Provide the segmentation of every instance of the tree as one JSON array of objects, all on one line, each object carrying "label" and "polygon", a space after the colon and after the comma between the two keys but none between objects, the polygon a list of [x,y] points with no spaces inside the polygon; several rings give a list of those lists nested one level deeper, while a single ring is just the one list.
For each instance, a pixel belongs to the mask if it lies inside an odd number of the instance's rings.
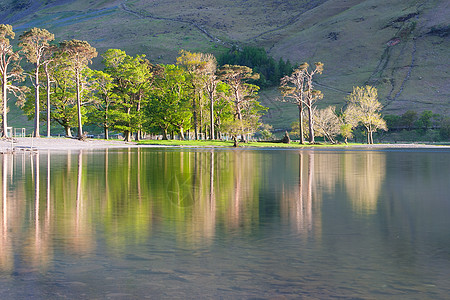
[{"label": "tree", "polygon": [[98,71],[94,70],[89,75],[91,83],[92,83],[90,93],[91,96],[94,100],[94,105],[95,109],[93,109],[90,115],[90,119],[95,123],[100,125],[104,129],[105,139],[109,139],[109,129],[114,123],[112,108],[117,99],[117,94],[114,93],[113,90],[116,86],[111,75],[106,73],[102,71]]},{"label": "tree", "polygon": [[442,120],[439,132],[442,138],[446,140],[448,140],[450,137],[450,117],[446,117]]},{"label": "tree", "polygon": [[340,132],[341,124],[339,119],[335,112],[336,108],[333,106],[329,106],[328,108],[316,110],[314,115],[315,121],[316,126],[317,124],[317,132],[318,136],[322,136],[329,140],[332,143],[336,143],[335,138]]},{"label": "tree", "polygon": [[[229,85],[231,91],[234,110],[234,121],[237,123],[228,127],[233,129],[234,137],[236,139],[238,134],[243,135],[257,129],[259,125],[259,120],[261,113],[265,108],[260,105],[256,100],[259,87],[247,82],[251,80],[255,80],[259,78],[259,74],[255,74],[251,68],[245,66],[235,65],[223,65],[218,71],[218,78]],[[240,130],[235,130],[236,128],[240,128]]]},{"label": "tree", "polygon": [[87,41],[74,40],[64,41],[60,43],[60,47],[64,53],[69,57],[70,67],[74,70],[75,74],[76,86],[77,106],[78,132],[78,138],[81,139],[83,135],[82,124],[82,112],[81,108],[82,104],[82,100],[81,91],[83,87],[81,83],[81,75],[82,71],[86,68],[88,64],[92,63],[92,59],[97,56],[96,49],[92,47]]},{"label": "tree", "polygon": [[189,129],[192,115],[189,102],[191,92],[189,79],[191,78],[189,74],[179,67],[174,65],[166,65],[163,72],[158,74],[153,90],[151,92],[150,100],[145,109],[147,120],[146,127],[150,129],[153,127],[159,128],[163,134],[163,139],[168,139],[168,133],[171,128],[178,131],[181,139],[184,139],[184,130]]},{"label": "tree", "polygon": [[290,102],[296,104],[298,108],[298,118],[299,118],[297,123],[299,130],[300,143],[304,144],[303,110],[305,101],[306,94],[304,88],[305,82],[304,69],[295,69],[291,75],[292,76],[284,76],[281,80],[280,91],[283,97],[283,101]]},{"label": "tree", "polygon": [[340,127],[340,133],[344,139],[345,144],[348,144],[348,139],[353,137],[353,129],[351,124],[347,124],[343,123]]},{"label": "tree", "polygon": [[[12,26],[7,24],[0,24],[0,72],[2,83],[2,89],[1,98],[3,102],[2,113],[3,111],[2,120],[2,137],[7,137],[7,114],[8,110],[7,101],[8,90],[21,98],[20,101],[23,100],[25,89],[24,87],[18,87],[14,85],[14,81],[23,81],[23,70],[18,64],[20,57],[18,53],[13,51],[12,45],[10,45],[10,39],[14,39],[15,35],[12,29]],[[8,69],[12,64],[12,68],[9,72]]]},{"label": "tree", "polygon": [[[39,128],[39,117],[40,113],[39,110],[40,106],[39,93],[40,84],[39,77],[39,70],[42,65],[46,65],[48,68],[48,61],[51,59],[49,55],[45,56],[46,50],[47,52],[50,46],[48,43],[54,40],[54,35],[49,32],[45,29],[33,28],[23,33],[19,38],[21,42],[19,45],[21,46],[23,51],[29,62],[34,64],[35,68],[34,80],[33,85],[35,89],[35,106],[34,137],[40,137]],[[48,136],[50,129],[48,126]],[[49,110],[49,106],[47,109]]]},{"label": "tree", "polygon": [[111,75],[114,80],[115,87],[114,90],[118,97],[118,101],[116,101],[114,113],[118,116],[113,128],[124,132],[124,141],[130,141],[132,133],[136,131],[136,140],[140,139],[142,123],[144,122],[141,108],[149,98],[148,93],[154,79],[153,73],[158,72],[159,68],[150,64],[143,54],[135,57],[128,56],[124,51],[117,49],[110,49],[103,55],[105,67],[105,72]]},{"label": "tree", "polygon": [[314,111],[316,101],[323,98],[323,94],[319,91],[313,89],[313,76],[316,74],[321,74],[323,71],[323,63],[316,61],[314,70],[309,70],[309,64],[304,63],[294,70],[290,76],[285,76],[281,79],[280,90],[283,96],[284,101],[288,101],[297,105],[299,112],[300,135],[301,143],[304,144],[303,131],[303,110],[305,106],[308,111],[309,142],[314,144],[314,118],[313,109]]},{"label": "tree", "polygon": [[401,121],[402,125],[407,127],[408,130],[411,130],[413,127],[418,118],[417,113],[416,111],[412,110],[407,110],[401,117]]},{"label": "tree", "polygon": [[204,76],[202,76],[203,83],[210,102],[210,139],[213,140],[215,136],[214,121],[214,103],[216,94],[217,86],[219,82],[216,72],[217,66],[217,62],[215,58],[212,54],[203,54],[202,59],[205,63],[204,72]]},{"label": "tree", "polygon": [[205,87],[204,77],[206,73],[211,71],[206,70],[207,67],[212,68],[211,60],[209,66],[204,53],[192,53],[188,51],[180,50],[180,55],[177,59],[177,65],[182,66],[190,77],[189,81],[193,90],[192,104],[193,118],[194,134],[196,141],[198,138],[198,132],[202,127],[203,112],[201,100],[202,100],[202,92]]},{"label": "tree", "polygon": [[431,128],[433,123],[432,120],[432,119],[434,116],[433,112],[429,110],[425,110],[427,111],[423,111],[416,123],[417,123],[417,127],[422,129],[426,132],[429,128]]},{"label": "tree", "polygon": [[367,144],[373,144],[373,132],[375,132],[379,129],[387,130],[386,123],[379,113],[382,107],[377,98],[377,89],[371,86],[367,86],[363,87],[354,87],[352,92],[348,98],[348,106],[345,112],[346,117],[354,128],[359,123],[363,125],[366,130],[367,136]]},{"label": "tree", "polygon": [[48,48],[46,52],[44,54],[44,64],[43,62],[45,76],[46,78],[46,94],[47,102],[46,100],[47,116],[47,137],[51,137],[51,126],[50,128],[51,120],[51,84],[55,82],[52,78],[50,67],[51,63],[54,61],[54,57],[53,57],[57,48],[58,47],[54,46],[49,48]]},{"label": "tree", "polygon": [[78,114],[77,109],[75,76],[74,70],[69,66],[68,57],[60,52],[55,56],[55,60],[51,62],[49,68],[51,77],[54,82],[51,93],[51,103],[52,107],[51,116],[52,120],[63,127],[65,131],[65,136],[72,137],[71,127],[77,127],[77,122]]},{"label": "tree", "polygon": [[248,100],[252,99],[247,96],[251,96],[254,86],[247,83],[250,80],[255,80],[259,78],[259,74],[254,74],[251,68],[245,66],[235,65],[225,65],[219,69],[218,74],[219,78],[228,84],[231,88],[233,95],[233,100],[235,107],[235,118],[242,121],[242,108],[245,102],[250,101]]}]

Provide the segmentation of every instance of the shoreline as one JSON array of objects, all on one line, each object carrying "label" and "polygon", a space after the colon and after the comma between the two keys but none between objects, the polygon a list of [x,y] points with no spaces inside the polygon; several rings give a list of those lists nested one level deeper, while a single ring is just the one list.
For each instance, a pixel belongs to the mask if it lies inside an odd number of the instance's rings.
[{"label": "shoreline", "polygon": [[[10,139],[0,139],[0,153],[5,153],[17,151],[59,150],[64,151],[72,150],[93,149],[131,148],[190,148],[223,148],[218,146],[206,145],[169,145],[147,144],[139,144],[136,142],[125,142],[121,140],[107,140],[89,139],[82,141],[71,138],[50,138],[42,137],[40,138],[22,137]],[[409,144],[407,143],[397,144],[377,144],[369,145],[365,144],[357,145],[322,145],[319,147],[305,145],[304,147],[290,147],[286,145],[282,147],[277,147],[275,143],[273,147],[255,147],[242,145],[241,149],[248,149],[250,148],[257,149],[269,148],[278,149],[340,149],[404,149],[408,148],[415,149],[446,149],[450,150],[450,145],[435,145],[416,143]]]}]

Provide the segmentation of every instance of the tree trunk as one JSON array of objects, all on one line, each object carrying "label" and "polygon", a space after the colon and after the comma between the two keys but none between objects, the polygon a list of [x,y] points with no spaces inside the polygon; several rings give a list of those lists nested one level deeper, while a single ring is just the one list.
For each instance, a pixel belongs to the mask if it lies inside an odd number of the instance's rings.
[{"label": "tree trunk", "polygon": [[238,147],[239,145],[239,144],[238,140],[236,136],[233,137],[234,143],[233,147]]},{"label": "tree trunk", "polygon": [[184,131],[182,125],[179,129],[180,133],[180,140],[185,140],[184,135]]},{"label": "tree trunk", "polygon": [[[135,141],[140,141],[141,137],[141,124],[138,124],[137,133],[136,131],[135,137]],[[138,101],[136,111],[138,116],[141,108],[141,100],[142,96],[140,92],[139,91]]]},{"label": "tree trunk", "polygon": [[370,144],[370,132],[368,128],[366,128],[367,130],[367,144]]},{"label": "tree trunk", "polygon": [[299,126],[300,140],[300,144],[304,144],[305,140],[304,142],[303,127],[303,108],[302,104],[300,104],[298,105],[299,113]]},{"label": "tree trunk", "polygon": [[164,128],[163,133],[163,140],[168,140],[168,135],[167,137],[168,132],[167,134],[167,128]]},{"label": "tree trunk", "polygon": [[7,76],[6,71],[5,71],[2,77],[2,91],[3,109],[3,113],[2,124],[3,130],[2,137],[7,137]]},{"label": "tree trunk", "polygon": [[210,139],[213,140],[214,140],[214,110],[213,95],[210,94]]},{"label": "tree trunk", "polygon": [[80,76],[78,68],[76,71],[76,85],[77,103],[78,122],[78,138],[81,139],[83,134],[82,124],[81,105],[80,83]]},{"label": "tree trunk", "polygon": [[40,137],[39,121],[40,113],[40,109],[39,80],[39,67],[37,63],[35,65],[36,68],[35,73],[35,84],[34,82],[35,90],[35,116],[34,133],[34,137]]},{"label": "tree trunk", "polygon": [[198,128],[197,111],[196,95],[194,92],[193,103],[193,110],[194,128],[194,134],[195,140],[198,140]]},{"label": "tree trunk", "polygon": [[128,142],[131,141],[131,131],[128,130],[124,132],[124,141]]},{"label": "tree trunk", "polygon": [[51,128],[50,124],[51,116],[50,112],[51,112],[50,102],[51,98],[50,100],[51,87],[50,76],[48,72],[48,64],[45,65],[45,70],[47,82],[47,123],[47,137],[50,137],[51,135]]},{"label": "tree trunk", "polygon": [[66,137],[72,137],[71,130],[72,129],[68,126],[64,126],[65,133]]},{"label": "tree trunk", "polygon": [[309,133],[309,141],[311,144],[315,143],[314,130],[313,114],[312,107],[308,107],[308,115]]},{"label": "tree trunk", "polygon": [[108,110],[109,108],[108,101],[105,108],[105,112],[104,129],[105,139],[108,140],[109,138],[109,132],[108,128],[109,130],[108,119]]}]

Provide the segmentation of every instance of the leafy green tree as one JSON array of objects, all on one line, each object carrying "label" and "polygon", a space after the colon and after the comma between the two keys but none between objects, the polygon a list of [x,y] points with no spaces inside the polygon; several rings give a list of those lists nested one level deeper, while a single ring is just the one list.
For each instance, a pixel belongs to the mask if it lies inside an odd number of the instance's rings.
[{"label": "leafy green tree", "polygon": [[130,142],[132,132],[136,132],[136,140],[140,139],[140,132],[144,121],[141,108],[148,99],[147,95],[153,81],[153,74],[157,68],[151,65],[144,55],[138,55],[135,57],[128,56],[124,51],[117,49],[110,49],[103,55],[105,67],[105,72],[111,75],[114,80],[115,87],[114,90],[117,94],[119,98],[115,105],[114,114],[118,117],[113,128],[124,133],[124,139]]},{"label": "leafy green tree", "polygon": [[191,76],[178,66],[172,65],[166,65],[163,72],[159,74],[155,80],[154,87],[151,93],[150,100],[146,107],[145,111],[147,118],[146,128],[151,129],[153,126],[159,128],[163,134],[163,139],[168,139],[168,133],[170,129],[176,129],[179,133],[181,139],[184,139],[184,131],[190,128],[191,124],[192,111],[190,110],[191,84],[189,80]]},{"label": "leafy green tree", "polygon": [[[34,137],[40,137],[39,127],[40,107],[39,91],[40,87],[39,70],[43,65],[48,65],[47,63],[51,56],[45,54],[50,48],[50,42],[54,40],[54,35],[45,29],[33,28],[24,32],[19,38],[21,42],[18,44],[21,46],[24,53],[29,62],[34,64],[35,68],[34,73],[34,80],[33,85],[35,89],[35,106]],[[48,126],[48,136],[50,131]]]},{"label": "leafy green tree", "polygon": [[3,130],[2,135],[3,137],[7,136],[7,114],[8,110],[7,101],[8,92],[12,92],[15,96],[20,97],[19,102],[23,102],[25,89],[24,87],[19,87],[14,84],[15,82],[19,82],[24,80],[22,68],[19,65],[20,57],[18,53],[14,51],[12,45],[10,45],[10,39],[14,39],[15,35],[12,29],[12,26],[7,24],[0,24],[0,71],[2,86],[1,98],[3,103],[2,110],[2,128]]},{"label": "leafy green tree", "polygon": [[450,139],[450,117],[447,117],[443,119],[440,125],[440,127],[439,132],[442,138],[446,140]]},{"label": "leafy green tree", "polygon": [[216,134],[217,138],[219,138],[221,132],[225,132],[223,124],[227,123],[231,120],[234,120],[234,110],[231,98],[231,93],[229,85],[220,81],[219,81],[216,88],[216,96],[214,104],[214,126],[219,130]]},{"label": "leafy green tree", "polygon": [[413,127],[418,118],[417,113],[418,112],[411,110],[407,110],[401,117],[401,122],[403,126],[404,126],[409,130],[411,130]]},{"label": "leafy green tree", "polygon": [[429,110],[425,110],[427,111],[423,111],[416,123],[417,123],[417,127],[422,129],[426,132],[428,129],[432,127],[433,122],[432,120],[434,116],[433,112]]},{"label": "leafy green tree", "polygon": [[253,71],[260,74],[260,77],[253,82],[252,83],[262,87],[274,86],[277,85],[282,77],[292,73],[293,68],[289,60],[285,62],[281,57],[277,63],[273,57],[269,56],[263,47],[257,47],[247,46],[240,49],[233,47],[227,52],[218,57],[218,61],[219,65],[223,65],[227,64],[232,65],[239,65],[246,66],[253,69]]},{"label": "leafy green tree", "polygon": [[118,99],[117,95],[113,91],[116,86],[112,76],[102,71],[93,70],[89,75],[90,81],[91,83],[90,96],[93,100],[94,108],[90,111],[89,118],[93,124],[98,124],[104,129],[105,139],[109,139],[109,128],[112,127],[115,121],[113,106]]},{"label": "leafy green tree", "polygon": [[247,83],[249,80],[253,80],[259,78],[259,74],[254,74],[251,68],[245,66],[233,65],[225,65],[218,70],[218,74],[219,78],[229,85],[233,96],[232,100],[234,104],[235,110],[235,119],[239,120],[243,120],[242,113],[242,109],[245,103],[252,99],[254,94],[253,93],[255,89],[258,89],[257,86]]},{"label": "leafy green tree", "polygon": [[340,127],[340,133],[344,139],[345,144],[348,144],[348,139],[352,138],[353,136],[353,130],[352,125],[347,123],[342,123]]},{"label": "leafy green tree", "polygon": [[205,77],[212,72],[211,68],[215,69],[214,61],[202,53],[192,53],[181,49],[180,55],[177,59],[177,65],[182,66],[190,77],[189,81],[193,90],[192,105],[194,134],[196,141],[198,138],[198,132],[202,130],[203,112],[203,93],[206,87]]},{"label": "leafy green tree", "polygon": [[352,92],[348,98],[348,105],[345,114],[349,124],[352,124],[354,128],[359,123],[363,125],[367,134],[367,144],[373,144],[373,133],[380,129],[387,130],[386,123],[379,113],[382,107],[381,103],[377,100],[377,89],[371,86],[366,86],[364,87],[354,87]]},{"label": "leafy green tree", "polygon": [[[69,67],[70,62],[68,57],[60,53],[55,58],[50,67],[52,80],[54,81],[51,93],[51,107],[52,105],[51,117],[52,121],[62,126],[64,128],[65,136],[72,137],[72,128],[77,126],[78,115],[77,100],[77,86],[75,80],[75,73],[73,68]],[[83,113],[85,109],[82,105],[81,109]],[[82,112],[82,117],[85,118],[85,116]]]},{"label": "leafy green tree", "polygon": [[95,48],[91,46],[87,41],[73,40],[68,41],[64,41],[60,43],[60,50],[67,55],[70,69],[71,67],[75,74],[76,89],[77,109],[78,131],[78,137],[80,140],[83,136],[82,121],[82,89],[83,89],[81,77],[82,72],[86,69],[88,64],[92,63],[92,59],[97,56],[97,52]]},{"label": "leafy green tree", "polygon": [[384,115],[383,119],[384,118],[385,119],[387,127],[390,129],[388,130],[395,129],[396,129],[400,127],[401,123],[401,116],[395,115]]},{"label": "leafy green tree", "polygon": [[[265,108],[258,103],[257,99],[257,93],[260,87],[246,82],[250,80],[254,80],[259,78],[259,74],[253,72],[251,68],[245,66],[233,65],[225,65],[218,70],[218,75],[221,80],[229,85],[231,91],[234,108],[234,120],[237,124],[229,124],[228,128],[232,129],[233,136],[236,140],[238,134],[243,135],[255,131],[259,125],[259,119],[262,113]],[[235,130],[240,127],[239,131]]]}]

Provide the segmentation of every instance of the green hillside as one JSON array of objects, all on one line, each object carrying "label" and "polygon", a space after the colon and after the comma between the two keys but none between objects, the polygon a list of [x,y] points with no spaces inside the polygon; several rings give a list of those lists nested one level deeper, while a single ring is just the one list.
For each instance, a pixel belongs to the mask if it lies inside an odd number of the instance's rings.
[{"label": "green hillside", "polygon": [[[220,54],[233,45],[241,46],[248,45],[262,46],[276,59],[282,57],[296,63],[322,61],[325,65],[325,72],[316,78],[318,87],[324,94],[322,105],[334,104],[343,105],[346,95],[357,85],[371,84],[377,87],[385,113],[401,114],[410,108],[417,111],[429,110],[450,116],[450,4],[444,0],[407,0],[403,1],[375,0],[236,0],[145,1],[141,0],[127,1],[50,1],[16,0],[0,2],[0,18],[3,23],[12,24],[17,34],[32,27],[46,28],[60,40],[75,38],[88,41],[101,53],[110,48],[120,48],[131,54],[145,54],[152,62],[173,63],[180,49]],[[265,120],[277,128],[287,127],[296,117],[295,107],[274,101],[280,95],[274,90],[261,92],[261,101],[271,108]],[[95,66],[101,66],[98,58]]]}]

